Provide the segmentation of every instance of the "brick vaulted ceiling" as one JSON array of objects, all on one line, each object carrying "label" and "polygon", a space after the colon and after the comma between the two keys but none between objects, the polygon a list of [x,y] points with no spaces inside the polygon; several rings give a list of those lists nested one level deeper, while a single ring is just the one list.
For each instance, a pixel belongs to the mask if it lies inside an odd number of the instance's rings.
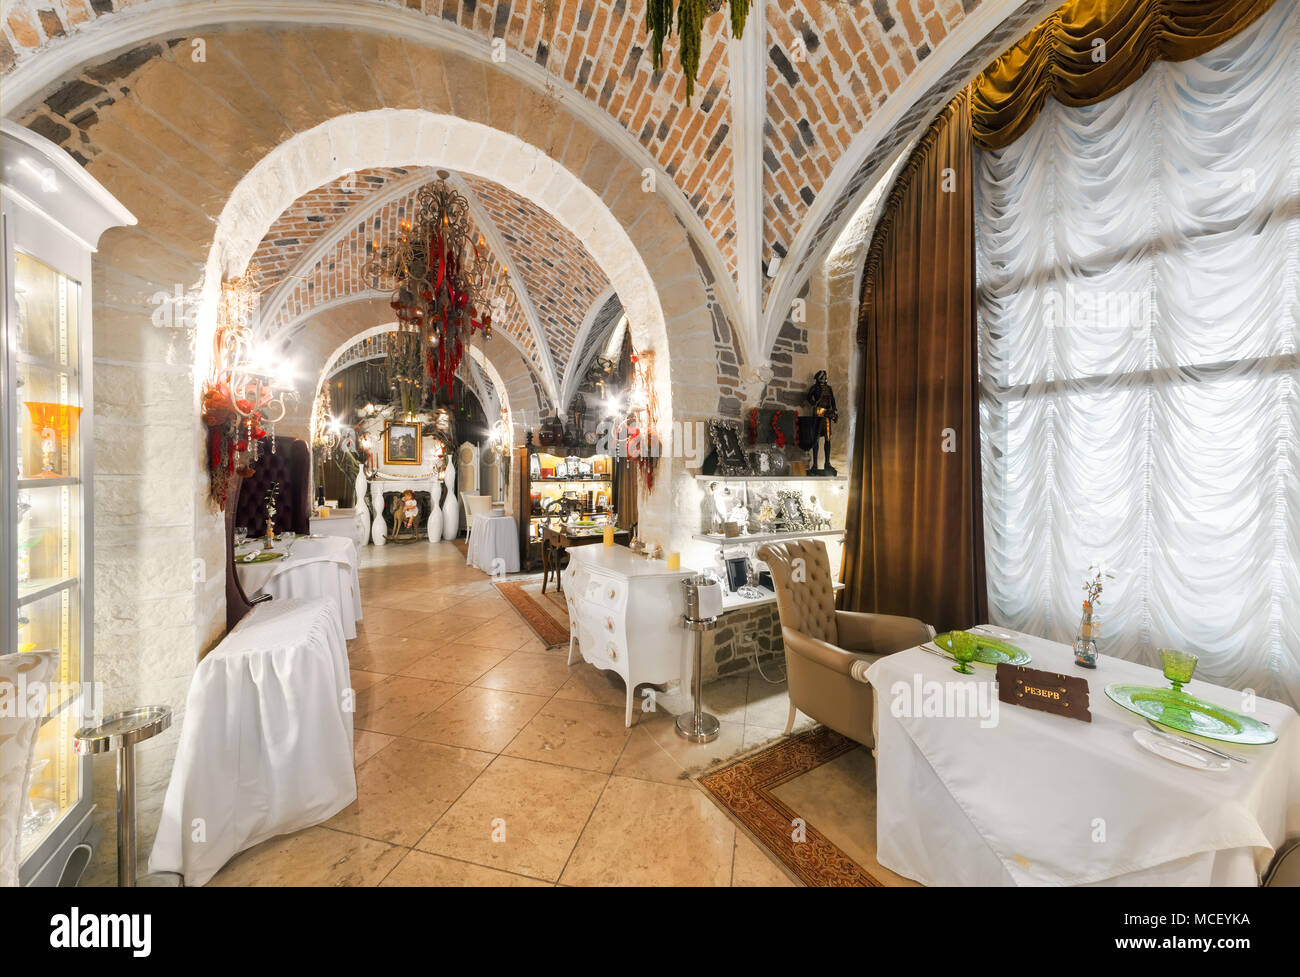
[{"label": "brick vaulted ceiling", "polygon": [[[730,295],[740,331],[754,347],[784,312],[767,294],[787,296],[808,272],[810,248],[829,246],[835,223],[852,216],[849,196],[865,196],[861,166],[882,162],[868,153],[885,139],[878,127],[895,125],[902,112],[884,111],[892,95],[919,97],[907,84],[929,59],[951,66],[1017,4],[1012,0],[756,0],[745,42],[731,41],[725,11],[710,14],[705,23],[696,93],[688,105],[674,38],[666,46],[663,73],[651,70],[643,0],[333,0],[318,3],[322,19],[343,8],[381,9],[490,63],[508,58],[520,70],[545,71],[546,84],[618,123],[669,186],[676,209]],[[119,19],[171,16],[193,7],[193,24],[275,23],[277,3],[257,4],[228,0],[5,0],[0,26],[0,73],[8,74]],[[111,59],[80,67],[22,107],[21,121],[61,143],[83,161],[94,158],[96,108],[124,95],[133,72],[193,36],[193,32],[160,28],[151,40],[114,53]],[[324,68],[340,85],[366,83],[368,41],[358,27],[355,61],[344,66],[322,64],[310,45],[282,35],[254,53],[260,57],[279,57],[306,77]],[[576,303],[590,282],[579,282],[564,296],[554,296],[556,311]],[[780,279],[766,282],[762,270],[774,256],[786,257]],[[566,359],[571,337],[556,340],[551,353],[558,371]],[[762,117],[748,120],[739,106],[753,103],[759,97]],[[311,6],[311,0],[296,0],[280,9]],[[420,65],[410,64],[410,76],[420,84]],[[982,17],[958,38],[965,20]],[[521,276],[545,274],[521,266]]]},{"label": "brick vaulted ceiling", "polygon": [[[484,236],[486,252],[495,271],[491,291],[503,298],[495,326],[506,333],[546,385],[549,364],[554,364],[555,375],[549,378],[558,390],[586,316],[611,288],[607,276],[578,240],[539,207],[489,180],[421,168],[383,168],[354,172],[299,197],[271,226],[253,254],[263,288],[262,328],[283,343],[307,325],[314,310],[371,292],[360,270],[368,257],[367,245],[389,243],[399,232],[399,222],[411,219],[419,187],[444,177],[470,201],[474,237]],[[547,356],[540,353],[539,339],[545,343]]]}]

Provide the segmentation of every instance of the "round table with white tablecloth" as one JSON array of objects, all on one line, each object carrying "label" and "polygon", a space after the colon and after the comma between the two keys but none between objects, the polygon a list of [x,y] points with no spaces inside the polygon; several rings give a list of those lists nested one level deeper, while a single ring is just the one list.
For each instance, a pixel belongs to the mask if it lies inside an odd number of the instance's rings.
[{"label": "round table with white tablecloth", "polygon": [[358,554],[352,541],[344,537],[331,536],[322,538],[300,537],[289,544],[277,540],[274,551],[286,555],[270,562],[245,563],[244,556],[263,553],[260,541],[236,553],[235,564],[241,585],[250,598],[260,594],[268,594],[277,599],[329,598],[335,606],[342,632],[347,639],[356,638],[356,623],[362,616],[358,571]]},{"label": "round table with white tablecloth", "polygon": [[467,564],[489,573],[499,572],[518,573],[520,565],[518,531],[517,524],[513,516],[478,514],[475,518],[467,549]]}]

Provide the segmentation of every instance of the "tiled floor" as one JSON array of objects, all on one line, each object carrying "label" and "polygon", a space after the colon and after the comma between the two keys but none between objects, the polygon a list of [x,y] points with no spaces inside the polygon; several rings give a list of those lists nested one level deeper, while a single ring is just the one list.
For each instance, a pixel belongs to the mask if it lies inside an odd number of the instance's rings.
[{"label": "tiled floor", "polygon": [[361,572],[364,619],[349,646],[355,702],[357,801],[324,824],[269,841],[234,858],[210,884],[466,885],[641,884],[789,885],[782,868],[751,840],[689,779],[689,775],[782,734],[788,706],[784,685],[771,685],[756,674],[714,682],[705,689],[705,706],[722,721],[722,734],[711,745],[689,745],[673,732],[673,717],[686,706],[678,696],[661,695],[654,713],[637,713],[633,728],[624,728],[622,680],[584,664],[566,665],[566,649],[547,651],[482,572],[466,567],[461,553],[448,543],[366,548]]}]

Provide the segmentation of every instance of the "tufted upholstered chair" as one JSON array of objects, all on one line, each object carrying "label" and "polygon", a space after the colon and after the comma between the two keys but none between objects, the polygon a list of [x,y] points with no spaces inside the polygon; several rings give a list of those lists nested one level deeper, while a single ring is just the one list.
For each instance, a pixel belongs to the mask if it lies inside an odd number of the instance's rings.
[{"label": "tufted upholstered chair", "polygon": [[237,504],[235,525],[246,527],[250,538],[264,535],[266,526],[265,496],[272,483],[279,482],[277,513],[275,523],[277,532],[290,531],[302,535],[310,534],[311,451],[305,441],[294,438],[277,437],[275,453],[271,451],[271,438],[261,438],[259,459],[252,463],[254,473],[244,480]]},{"label": "tufted upholstered chair", "polygon": [[757,555],[768,564],[775,585],[786,658],[790,705],[787,733],[792,729],[796,710],[874,750],[875,742],[874,697],[865,677],[866,669],[883,655],[912,648],[934,636],[934,628],[914,618],[837,610],[834,605],[834,589],[826,547],[820,539],[801,539],[762,546]]}]

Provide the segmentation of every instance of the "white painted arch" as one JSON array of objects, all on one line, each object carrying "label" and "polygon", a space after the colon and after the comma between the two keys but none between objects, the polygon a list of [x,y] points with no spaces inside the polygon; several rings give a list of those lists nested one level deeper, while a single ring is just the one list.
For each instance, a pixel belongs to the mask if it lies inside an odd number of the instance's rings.
[{"label": "white painted arch", "polygon": [[[332,374],[335,365],[345,352],[356,344],[376,335],[398,331],[400,327],[396,320],[367,328],[345,340],[334,349],[323,365],[318,377],[313,397],[313,403],[318,399],[325,384]],[[476,346],[472,344],[466,347],[469,358],[475,362],[484,373],[492,384],[509,421],[513,426],[513,413],[511,409],[508,388],[494,363]]]},{"label": "white painted arch", "polygon": [[[198,351],[210,350],[221,280],[240,276],[268,228],[293,201],[307,192],[355,170],[395,166],[429,166],[461,171],[495,182],[536,203],[583,243],[621,298],[637,349],[661,351],[661,362],[671,363],[672,348],[655,281],[627,232],[596,193],[569,170],[537,148],[508,133],[453,116],[418,110],[379,109],[339,115],[285,141],[260,160],[236,185],[219,218],[207,264],[199,316]],[[672,418],[671,370],[655,377],[662,418]],[[201,364],[197,376],[206,376],[206,364]]]}]

